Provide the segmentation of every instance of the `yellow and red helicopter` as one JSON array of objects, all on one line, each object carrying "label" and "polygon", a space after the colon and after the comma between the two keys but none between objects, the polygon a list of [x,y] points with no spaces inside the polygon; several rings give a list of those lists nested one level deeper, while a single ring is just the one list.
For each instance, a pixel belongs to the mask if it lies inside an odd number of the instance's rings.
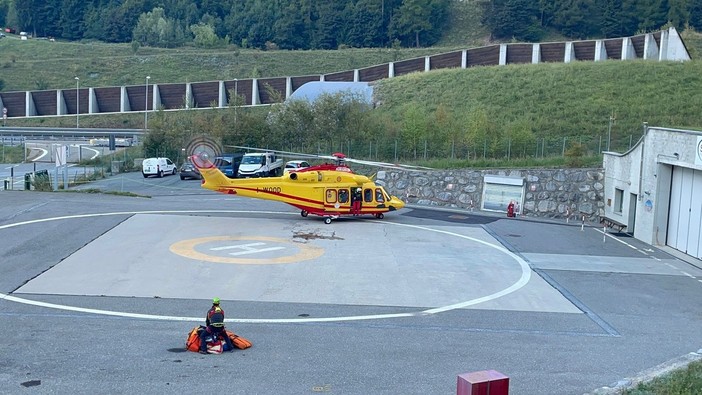
[{"label": "yellow and red helicopter", "polygon": [[[331,158],[335,163],[327,163],[289,172],[279,177],[241,178],[227,178],[212,162],[206,152],[191,155],[190,160],[199,170],[202,176],[202,187],[217,192],[245,197],[283,202],[301,210],[301,216],[306,217],[311,214],[323,217],[326,224],[330,224],[332,220],[346,215],[351,216],[372,215],[379,219],[384,218],[384,213],[398,210],[404,207],[405,203],[397,197],[389,195],[382,186],[378,185],[369,177],[353,173],[346,163],[348,161],[370,165],[405,169],[412,168],[419,168],[418,166],[396,165],[380,162],[353,160],[340,153],[335,153],[332,157],[313,156],[319,158]],[[279,153],[284,151],[264,150]]]}]

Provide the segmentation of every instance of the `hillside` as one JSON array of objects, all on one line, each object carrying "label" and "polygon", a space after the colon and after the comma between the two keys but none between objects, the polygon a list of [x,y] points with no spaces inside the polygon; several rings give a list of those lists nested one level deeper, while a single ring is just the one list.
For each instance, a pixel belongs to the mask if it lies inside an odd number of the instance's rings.
[{"label": "hillside", "polygon": [[[376,90],[379,107],[352,141],[367,153],[369,145],[385,147],[385,155],[394,155],[396,141],[401,141],[401,155],[419,160],[426,153],[435,158],[451,156],[471,158],[560,155],[575,142],[581,142],[589,153],[597,153],[606,148],[607,138],[611,134],[611,148],[622,152],[640,137],[642,121],[657,126],[700,128],[702,96],[694,87],[702,85],[702,61],[684,63],[640,61],[577,62],[566,64],[530,64],[432,71],[380,81]],[[74,76],[79,75],[81,87],[142,84],[146,75],[151,75],[151,83],[159,83],[326,73],[449,51],[454,48],[396,49],[352,49],[332,51],[260,51],[256,50],[206,51],[189,48],[174,50],[139,48],[135,55],[130,46],[91,43],[79,44],[41,40],[19,41],[9,37],[0,41],[0,76],[5,82],[5,90],[24,89],[75,88]],[[81,126],[142,128],[144,119],[140,114],[81,115]],[[75,117],[12,119],[11,126],[37,125],[75,126]],[[700,34],[686,30],[682,35],[693,57],[702,49]],[[203,111],[188,115],[201,118],[194,125],[209,125],[218,112]],[[257,112],[259,133],[265,127],[264,110]],[[177,116],[166,112],[163,119]]]},{"label": "hillside", "polygon": [[482,127],[499,135],[507,135],[527,130],[537,137],[545,138],[572,137],[583,139],[583,143],[596,144],[601,136],[606,136],[611,113],[616,117],[612,130],[613,148],[626,149],[632,137],[634,143],[641,134],[643,121],[656,126],[699,128],[702,124],[702,91],[690,87],[702,86],[702,61],[679,62],[616,61],[602,62],[578,62],[566,64],[514,65],[499,67],[482,67],[463,70],[441,70],[382,81],[377,90],[382,112],[388,113],[397,123],[417,109],[428,115],[436,114],[439,108],[446,122],[455,124],[457,128],[467,130],[480,118],[484,119]]},{"label": "hillside", "polygon": [[206,50],[187,47],[178,49],[140,48],[134,53],[129,45],[121,44],[53,42],[46,40],[34,40],[22,41],[9,35],[0,41],[0,79],[4,80],[4,91],[58,89],[69,89],[76,86],[74,77],[79,76],[82,87],[133,85],[143,84],[146,76],[151,76],[151,83],[210,81],[224,79],[319,74],[364,67],[396,60],[407,59],[451,50],[442,48],[396,49],[351,49],[328,51],[270,51],[231,49]]}]

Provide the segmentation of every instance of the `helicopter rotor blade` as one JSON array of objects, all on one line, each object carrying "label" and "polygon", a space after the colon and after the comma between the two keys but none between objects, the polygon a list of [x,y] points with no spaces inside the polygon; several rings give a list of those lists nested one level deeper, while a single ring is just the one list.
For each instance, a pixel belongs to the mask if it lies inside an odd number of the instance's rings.
[{"label": "helicopter rotor blade", "polygon": [[373,161],[345,158],[346,162],[357,163],[363,165],[396,169],[403,170],[434,170],[433,168],[421,166],[413,165],[399,164],[384,162]]},{"label": "helicopter rotor blade", "polygon": [[387,168],[401,170],[413,170],[418,171],[425,170],[429,171],[435,169],[428,167],[413,165],[398,164],[392,163],[349,158],[344,155],[340,156],[332,155],[320,155],[299,153],[295,152],[269,149],[264,149],[255,147],[231,145],[225,145],[225,147],[229,147],[260,152],[271,152],[285,156],[300,158],[321,159],[326,160],[346,162],[369,166]]},{"label": "helicopter rotor blade", "polygon": [[311,154],[307,154],[295,152],[261,148],[245,146],[229,145],[223,145],[226,147],[241,149],[249,151],[264,152],[271,152],[283,156],[298,158],[311,158],[309,159],[326,158],[319,155]]}]

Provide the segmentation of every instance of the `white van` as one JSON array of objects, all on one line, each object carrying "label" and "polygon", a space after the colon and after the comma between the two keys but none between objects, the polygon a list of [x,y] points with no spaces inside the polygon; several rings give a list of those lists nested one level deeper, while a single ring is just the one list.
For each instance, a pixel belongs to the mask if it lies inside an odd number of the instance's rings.
[{"label": "white van", "polygon": [[167,158],[158,157],[156,158],[148,158],[143,160],[142,165],[142,173],[144,178],[154,175],[158,177],[162,177],[169,174],[173,175],[177,174],[177,167],[174,162]]}]

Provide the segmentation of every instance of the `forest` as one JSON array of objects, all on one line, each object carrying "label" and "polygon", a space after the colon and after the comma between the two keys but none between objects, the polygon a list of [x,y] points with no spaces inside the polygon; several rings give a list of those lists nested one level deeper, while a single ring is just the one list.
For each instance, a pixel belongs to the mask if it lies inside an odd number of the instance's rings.
[{"label": "forest", "polygon": [[245,0],[236,1],[215,0],[0,0],[0,25],[15,32],[25,31],[36,37],[48,37],[70,41],[91,40],[147,46],[172,48],[189,45],[213,48],[231,45],[244,48],[296,50],[389,47],[427,47],[436,43],[447,29],[452,2],[466,1],[473,2],[472,12],[480,14],[479,20],[489,32],[493,40],[536,42],[554,33],[570,39],[584,39],[628,36],[655,30],[669,24],[678,28],[702,29],[702,0],[567,0],[563,1],[531,0]]}]

